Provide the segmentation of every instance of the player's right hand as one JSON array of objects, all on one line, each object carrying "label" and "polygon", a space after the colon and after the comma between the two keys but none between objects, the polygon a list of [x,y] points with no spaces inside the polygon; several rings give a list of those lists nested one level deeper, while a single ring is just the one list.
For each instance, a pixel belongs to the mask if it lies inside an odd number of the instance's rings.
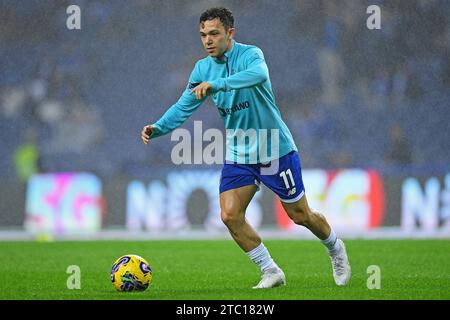
[{"label": "player's right hand", "polygon": [[144,127],[141,132],[141,138],[144,144],[148,144],[150,137],[153,132],[153,127],[150,125],[148,125]]}]

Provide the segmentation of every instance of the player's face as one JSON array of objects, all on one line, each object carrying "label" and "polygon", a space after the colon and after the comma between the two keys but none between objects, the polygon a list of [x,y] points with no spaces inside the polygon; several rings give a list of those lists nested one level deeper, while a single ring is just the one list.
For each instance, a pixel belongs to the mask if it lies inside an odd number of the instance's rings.
[{"label": "player's face", "polygon": [[209,55],[216,58],[220,58],[223,56],[224,52],[231,48],[232,39],[234,34],[234,28],[230,28],[227,32],[219,18],[214,19],[205,21],[200,24],[200,34],[203,46]]}]

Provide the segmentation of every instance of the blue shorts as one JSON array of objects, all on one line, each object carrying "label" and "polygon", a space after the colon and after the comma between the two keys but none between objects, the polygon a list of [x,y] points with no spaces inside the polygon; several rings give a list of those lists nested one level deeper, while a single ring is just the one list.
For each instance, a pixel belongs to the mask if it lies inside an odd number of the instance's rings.
[{"label": "blue shorts", "polygon": [[301,164],[297,151],[291,151],[290,153],[282,157],[267,164],[247,164],[227,163],[223,166],[220,182],[220,193],[233,189],[249,185],[257,185],[258,189],[261,182],[278,195],[281,201],[288,203],[296,202],[301,199],[305,191],[301,171]]}]

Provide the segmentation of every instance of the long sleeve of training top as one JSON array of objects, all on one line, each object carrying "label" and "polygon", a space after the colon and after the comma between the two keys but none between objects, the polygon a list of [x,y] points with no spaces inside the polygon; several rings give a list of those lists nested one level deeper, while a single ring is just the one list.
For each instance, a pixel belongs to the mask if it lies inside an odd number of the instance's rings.
[{"label": "long sleeve of training top", "polygon": [[203,102],[207,97],[197,100],[195,96],[191,91],[194,87],[202,82],[198,69],[198,63],[197,63],[189,78],[189,83],[179,99],[175,104],[171,106],[157,122],[152,125],[156,129],[151,136],[151,138],[159,137],[168,133],[181,126],[193,113]]},{"label": "long sleeve of training top", "polygon": [[[260,84],[266,81],[269,77],[268,70],[262,51],[256,47],[252,47],[245,51],[242,58],[246,69],[227,77],[223,77],[208,81],[212,88],[211,93],[215,93],[219,91],[227,91],[252,87]],[[181,126],[204,101],[207,97],[197,100],[191,90],[197,85],[206,80],[206,77],[201,75],[201,68],[199,62],[197,62],[190,76],[188,85],[179,100],[167,110],[165,114],[153,125],[156,129],[151,138],[162,136]]]}]

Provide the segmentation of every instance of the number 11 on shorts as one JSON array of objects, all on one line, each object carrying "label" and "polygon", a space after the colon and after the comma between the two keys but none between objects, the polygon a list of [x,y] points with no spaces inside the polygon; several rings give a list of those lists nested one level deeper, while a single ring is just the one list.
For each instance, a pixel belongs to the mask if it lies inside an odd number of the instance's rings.
[{"label": "number 11 on shorts", "polygon": [[[280,173],[280,177],[282,177],[286,187],[286,189],[290,189],[295,186],[295,182],[292,175],[291,169],[286,169],[288,170],[283,171]],[[289,176],[289,179],[291,183],[291,185],[289,185],[289,180],[288,182],[287,176]]]}]

